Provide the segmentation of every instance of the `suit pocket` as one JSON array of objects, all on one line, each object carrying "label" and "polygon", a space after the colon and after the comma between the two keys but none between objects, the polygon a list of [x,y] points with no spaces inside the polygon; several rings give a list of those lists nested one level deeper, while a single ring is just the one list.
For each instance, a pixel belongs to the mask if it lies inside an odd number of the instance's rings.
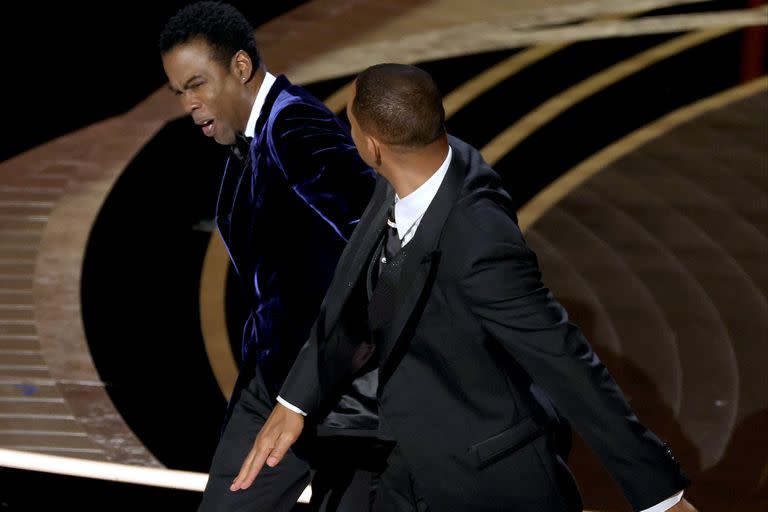
[{"label": "suit pocket", "polygon": [[471,446],[469,450],[470,454],[475,460],[479,468],[485,467],[514,452],[543,434],[542,429],[529,417],[516,425],[504,431],[485,440]]}]

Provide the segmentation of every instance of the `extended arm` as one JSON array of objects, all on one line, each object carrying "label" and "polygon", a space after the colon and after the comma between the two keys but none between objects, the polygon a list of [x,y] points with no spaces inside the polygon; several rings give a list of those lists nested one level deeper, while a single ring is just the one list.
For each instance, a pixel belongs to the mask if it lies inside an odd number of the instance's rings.
[{"label": "extended arm", "polygon": [[495,201],[483,199],[473,204],[457,224],[469,253],[464,266],[459,286],[467,303],[485,331],[504,348],[551,398],[584,439],[598,455],[636,510],[649,508],[679,493],[688,483],[667,446],[652,432],[639,422],[618,386],[579,329],[568,321],[567,314],[543,284],[535,255],[527,246],[512,215]]}]

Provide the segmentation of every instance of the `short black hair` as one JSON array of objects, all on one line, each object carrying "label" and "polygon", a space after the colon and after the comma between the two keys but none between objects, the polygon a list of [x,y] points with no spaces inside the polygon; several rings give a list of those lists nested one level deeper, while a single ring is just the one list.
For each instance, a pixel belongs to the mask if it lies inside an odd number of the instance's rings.
[{"label": "short black hair", "polygon": [[372,65],[356,77],[356,92],[351,108],[356,120],[363,130],[381,138],[384,143],[415,149],[428,145],[445,133],[445,114],[440,91],[430,74],[416,66],[391,63]]},{"label": "short black hair", "polygon": [[198,38],[204,39],[211,47],[214,53],[213,58],[227,67],[235,53],[241,50],[246,51],[253,62],[254,68],[259,67],[260,59],[255,40],[253,27],[244,15],[233,6],[225,3],[212,1],[202,1],[185,6],[169,19],[160,34],[158,44],[160,54],[164,55],[179,45],[186,43]]}]

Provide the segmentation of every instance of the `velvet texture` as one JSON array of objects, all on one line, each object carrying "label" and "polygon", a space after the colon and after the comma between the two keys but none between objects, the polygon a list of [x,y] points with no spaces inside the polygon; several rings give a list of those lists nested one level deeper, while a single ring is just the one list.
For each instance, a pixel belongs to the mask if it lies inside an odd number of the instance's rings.
[{"label": "velvet texture", "polygon": [[231,157],[222,180],[216,212],[216,222],[238,277],[250,313],[242,335],[243,367],[237,388],[249,379],[246,370],[254,364],[259,366],[273,399],[299,350],[307,339],[341,253],[369,200],[375,184],[375,174],[359,157],[346,127],[323,104],[280,75],[271,89],[259,118],[246,162]]}]

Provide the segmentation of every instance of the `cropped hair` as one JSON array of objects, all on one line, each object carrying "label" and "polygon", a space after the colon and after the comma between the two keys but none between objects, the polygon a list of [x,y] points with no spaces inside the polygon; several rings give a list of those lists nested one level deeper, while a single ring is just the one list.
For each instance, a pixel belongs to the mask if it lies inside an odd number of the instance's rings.
[{"label": "cropped hair", "polygon": [[224,66],[228,66],[233,56],[240,50],[247,52],[253,62],[254,68],[259,66],[260,58],[254,35],[254,30],[251,24],[241,12],[234,7],[226,3],[211,1],[202,1],[185,6],[169,19],[160,34],[158,44],[160,54],[164,55],[180,45],[198,39],[202,39],[206,41],[213,51],[212,58]]},{"label": "cropped hair", "polygon": [[416,66],[389,63],[373,65],[360,73],[356,79],[356,92],[351,107],[356,120],[364,131],[378,137],[385,143],[411,149],[417,149],[433,142],[445,133],[445,114],[440,91],[430,74]]}]

